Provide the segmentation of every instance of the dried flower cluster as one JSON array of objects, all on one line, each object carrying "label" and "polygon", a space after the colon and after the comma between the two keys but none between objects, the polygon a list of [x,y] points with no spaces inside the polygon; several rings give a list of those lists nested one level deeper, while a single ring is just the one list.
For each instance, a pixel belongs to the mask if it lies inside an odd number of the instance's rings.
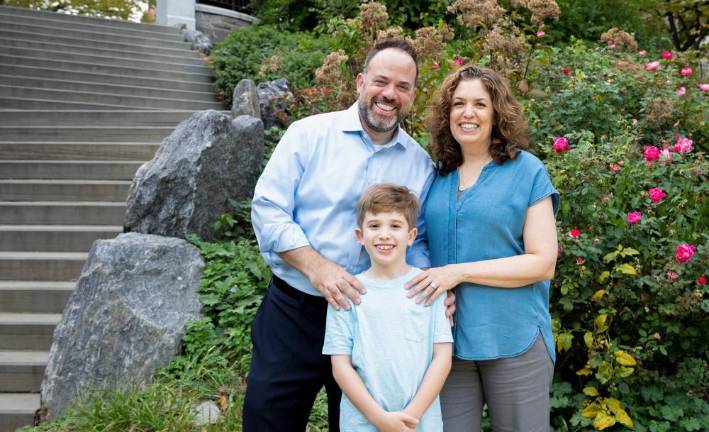
[{"label": "dried flower cluster", "polygon": [[616,28],[612,28],[605,32],[601,35],[600,40],[607,42],[608,46],[612,48],[620,48],[624,47],[629,50],[635,51],[638,47],[638,44],[633,35],[631,34]]},{"label": "dried flower cluster", "polygon": [[[342,50],[338,50],[329,54],[324,60],[322,66],[316,70],[315,78],[318,83],[322,85],[322,92],[314,92],[301,94],[302,99],[308,103],[320,102],[329,98],[330,102],[328,105],[333,106],[339,109],[349,106],[355,98],[355,92],[352,79],[349,75],[347,64],[349,58]],[[308,96],[318,98],[312,101],[308,100]]]},{"label": "dried flower cluster", "polygon": [[403,29],[399,26],[392,26],[385,29],[378,31],[376,35],[376,40],[378,41],[391,38],[403,38]]},{"label": "dried flower cluster", "polygon": [[506,10],[499,5],[496,0],[457,0],[448,7],[448,12],[456,14],[458,22],[465,26],[472,27],[483,25],[489,26],[503,16]]},{"label": "dried flower cluster", "polygon": [[624,59],[620,59],[615,62],[615,67],[620,70],[635,75],[640,75],[643,71],[643,67],[637,63],[630,60]]},{"label": "dried flower cluster", "polygon": [[349,58],[342,50],[338,50],[329,54],[324,60],[322,66],[316,70],[315,77],[317,82],[326,86],[340,87],[345,80],[344,77],[347,62]]},{"label": "dried flower cluster", "polygon": [[364,3],[360,5],[360,17],[363,31],[370,33],[372,36],[376,35],[378,31],[384,29],[388,22],[388,13],[385,5],[377,2],[372,2],[368,3]]},{"label": "dried flower cluster", "polygon": [[674,104],[673,104],[672,100],[665,98],[655,98],[650,102],[646,108],[646,121],[650,124],[665,124],[673,119]]},{"label": "dried flower cluster", "polygon": [[528,0],[525,5],[532,13],[531,21],[540,26],[547,19],[557,20],[560,15],[560,9],[555,0]]},{"label": "dried flower cluster", "polygon": [[527,48],[525,39],[520,33],[514,24],[509,21],[503,20],[494,26],[485,36],[483,42],[483,51],[491,56],[491,66],[499,71],[508,77],[521,68],[524,62],[524,58]]},{"label": "dried flower cluster", "polygon": [[259,75],[263,77],[268,75],[270,73],[275,73],[279,71],[282,65],[283,57],[280,53],[276,53],[270,57],[267,61],[262,64],[259,69]]},{"label": "dried flower cluster", "polygon": [[444,25],[440,29],[435,27],[425,27],[418,29],[415,33],[416,37],[413,43],[414,46],[420,59],[422,59],[439,55],[445,51],[445,42],[451,40],[453,37],[453,32],[448,26]]}]

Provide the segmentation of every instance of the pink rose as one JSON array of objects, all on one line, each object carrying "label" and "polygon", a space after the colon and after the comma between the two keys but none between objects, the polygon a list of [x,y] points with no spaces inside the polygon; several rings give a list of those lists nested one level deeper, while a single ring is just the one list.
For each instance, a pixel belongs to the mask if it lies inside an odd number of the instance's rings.
[{"label": "pink rose", "polygon": [[665,50],[666,51],[662,51],[661,55],[662,57],[663,58],[667,60],[671,60],[673,59],[673,55],[672,52]]},{"label": "pink rose", "polygon": [[576,259],[576,263],[579,265],[581,265],[585,263],[585,259],[582,257],[577,257]]},{"label": "pink rose", "polygon": [[668,162],[672,160],[672,154],[669,149],[665,148],[661,151],[660,158],[660,160],[663,161]]},{"label": "pink rose", "polygon": [[459,56],[456,56],[454,60],[454,63],[459,66],[463,65],[464,63],[463,59]]},{"label": "pink rose", "polygon": [[681,243],[683,244],[678,245],[676,249],[675,259],[681,263],[688,263],[692,258],[696,250],[696,246],[691,244],[685,243]]},{"label": "pink rose", "polygon": [[580,237],[580,230],[577,228],[572,228],[569,232],[568,234],[570,237],[575,239]]},{"label": "pink rose", "polygon": [[545,32],[540,30],[541,31],[537,31],[535,34],[537,38],[541,38],[541,37],[545,36]]},{"label": "pink rose", "polygon": [[627,214],[626,218],[629,223],[633,224],[637,224],[641,221],[642,217],[642,213],[638,211],[634,211]]},{"label": "pink rose", "polygon": [[440,69],[440,63],[437,61],[433,61],[433,63],[432,64],[434,69],[436,70]]},{"label": "pink rose", "polygon": [[609,165],[609,169],[614,173],[616,174],[620,172],[622,168],[621,167],[619,164],[615,163],[610,163]]},{"label": "pink rose", "polygon": [[666,196],[667,194],[660,188],[656,187],[648,190],[648,194],[650,199],[653,204],[657,204],[661,202]]},{"label": "pink rose", "polygon": [[658,61],[653,61],[645,64],[645,69],[648,71],[655,71],[659,69],[660,67],[660,62]]},{"label": "pink rose", "polygon": [[678,137],[674,146],[673,147],[673,151],[680,153],[687,153],[692,151],[693,147],[693,141],[686,137]]},{"label": "pink rose", "polygon": [[681,75],[684,77],[688,77],[692,75],[693,71],[691,67],[685,67],[681,69]]},{"label": "pink rose", "polygon": [[637,53],[639,57],[643,57],[647,54],[646,50],[639,50],[641,51],[637,51],[639,52]]},{"label": "pink rose", "polygon": [[650,163],[654,161],[659,160],[660,152],[659,148],[655,146],[647,146],[645,147],[644,148],[644,152],[643,152],[645,160]]},{"label": "pink rose", "polygon": [[568,140],[566,137],[562,136],[557,136],[556,138],[555,136],[553,143],[553,147],[554,151],[558,153],[565,152],[569,150],[569,145]]},{"label": "pink rose", "polygon": [[707,277],[704,275],[702,275],[697,278],[697,284],[701,286],[703,286],[707,284]]},{"label": "pink rose", "polygon": [[701,83],[697,86],[704,92],[705,92],[709,91],[709,84],[703,83]]},{"label": "pink rose", "polygon": [[562,73],[566,76],[569,76],[570,72],[570,69],[567,67],[566,67],[562,69]]},{"label": "pink rose", "polygon": [[686,93],[686,88],[683,86],[682,86],[676,89],[676,95],[680,97],[685,95]]},{"label": "pink rose", "polygon": [[668,271],[667,274],[667,278],[671,281],[673,281],[679,278],[679,276],[676,272],[672,271]]}]

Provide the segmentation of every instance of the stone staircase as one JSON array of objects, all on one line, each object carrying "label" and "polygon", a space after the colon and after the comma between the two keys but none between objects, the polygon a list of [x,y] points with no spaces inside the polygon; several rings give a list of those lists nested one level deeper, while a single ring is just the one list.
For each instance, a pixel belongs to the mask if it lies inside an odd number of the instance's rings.
[{"label": "stone staircase", "polygon": [[122,229],[127,192],[134,173],[143,162],[151,158],[163,138],[194,111],[225,108],[215,98],[208,67],[173,28],[64,15],[0,6],[0,432],[10,431],[33,422],[34,411],[39,407],[39,390],[54,330],[94,239],[115,237]]}]

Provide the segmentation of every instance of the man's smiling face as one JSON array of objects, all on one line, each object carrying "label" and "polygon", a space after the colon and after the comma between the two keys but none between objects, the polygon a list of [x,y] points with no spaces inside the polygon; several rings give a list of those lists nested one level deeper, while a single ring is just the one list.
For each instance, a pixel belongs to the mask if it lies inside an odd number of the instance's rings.
[{"label": "man's smiling face", "polygon": [[358,102],[360,117],[366,131],[371,135],[391,133],[408,113],[415,95],[416,66],[413,59],[404,51],[394,48],[389,48],[383,50],[372,58],[365,72],[357,76],[356,82],[359,95]]}]

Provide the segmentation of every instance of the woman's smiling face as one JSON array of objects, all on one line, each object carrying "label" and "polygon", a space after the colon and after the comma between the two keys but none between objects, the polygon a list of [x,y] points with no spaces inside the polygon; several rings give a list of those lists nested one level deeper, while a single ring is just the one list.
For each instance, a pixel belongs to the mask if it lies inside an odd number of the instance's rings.
[{"label": "woman's smiling face", "polygon": [[464,152],[466,148],[489,147],[494,119],[494,112],[491,97],[480,79],[462,80],[456,88],[451,98],[450,125],[451,132],[454,138],[460,145]]}]

